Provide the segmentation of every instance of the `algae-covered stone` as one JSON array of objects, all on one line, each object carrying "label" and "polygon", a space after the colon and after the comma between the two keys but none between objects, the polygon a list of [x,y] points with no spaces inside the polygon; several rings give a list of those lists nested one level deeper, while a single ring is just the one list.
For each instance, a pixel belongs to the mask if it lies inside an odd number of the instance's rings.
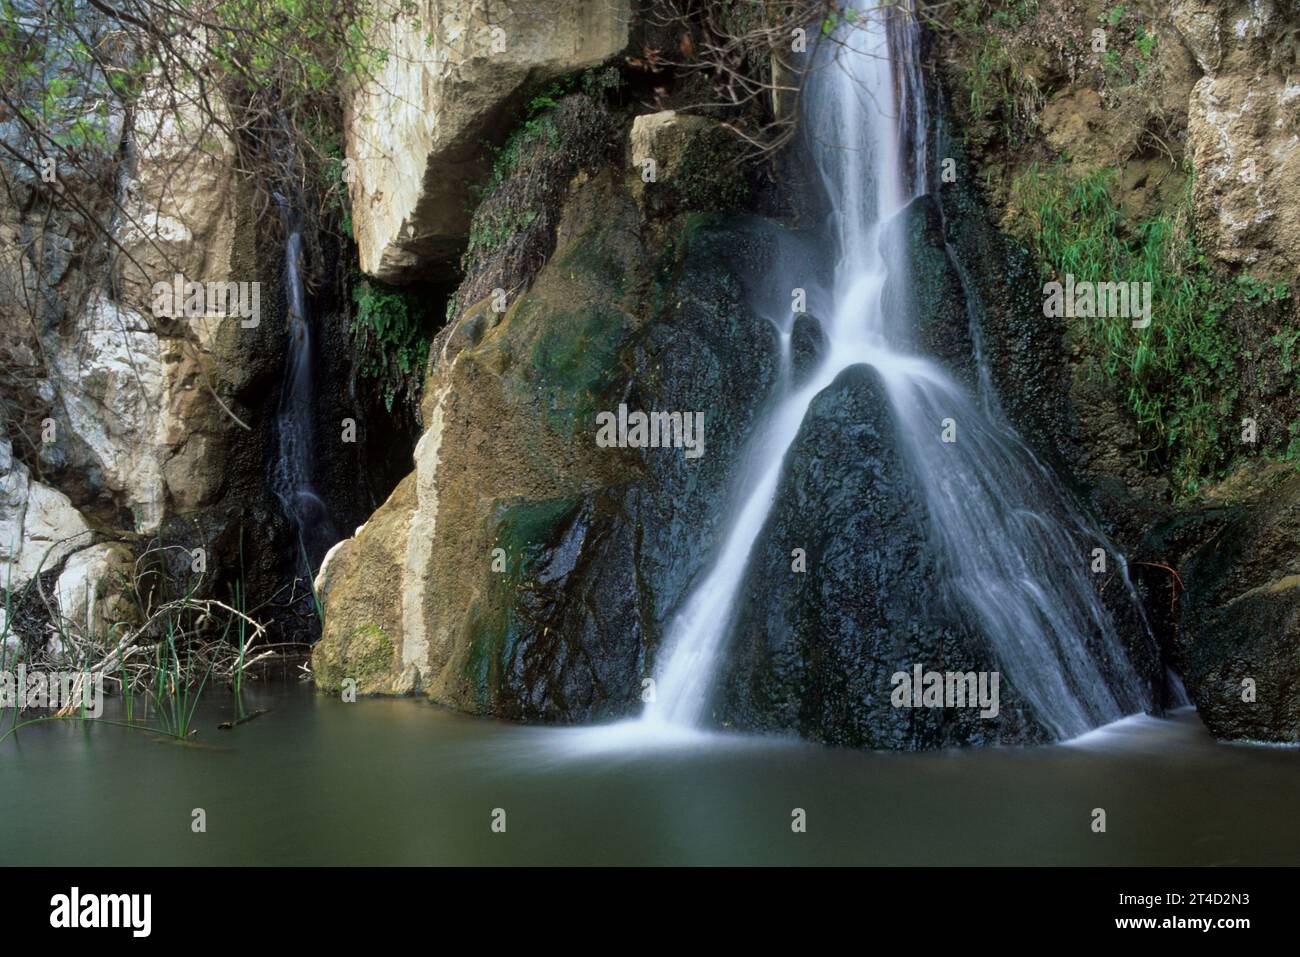
[{"label": "algae-covered stone", "polygon": [[348,680],[355,682],[355,691],[360,694],[399,693],[409,689],[403,688],[396,674],[397,667],[396,650],[391,638],[378,625],[366,624],[351,630],[344,638],[318,649],[313,658],[313,666],[317,684],[322,690],[342,688]]}]

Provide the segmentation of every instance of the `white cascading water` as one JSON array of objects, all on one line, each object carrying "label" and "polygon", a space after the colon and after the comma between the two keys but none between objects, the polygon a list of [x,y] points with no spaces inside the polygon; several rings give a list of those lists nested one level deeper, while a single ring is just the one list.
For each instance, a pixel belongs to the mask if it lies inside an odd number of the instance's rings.
[{"label": "white cascading water", "polygon": [[[917,26],[898,6],[875,8],[859,0],[858,15],[813,57],[804,97],[806,134],[833,208],[827,241],[836,259],[828,316],[820,319],[827,343],[824,358],[806,383],[792,387],[788,380],[750,455],[746,492],[711,567],[670,623],[660,660],[655,700],[646,707],[641,724],[668,731],[702,724],[752,549],[771,511],[787,453],[814,398],[846,368],[863,363],[876,369],[884,382],[899,437],[927,503],[932,544],[946,580],[936,588],[935,601],[951,600],[984,635],[999,667],[1057,738],[1068,738],[1140,710],[1149,703],[1089,579],[1087,557],[1102,538],[1084,524],[1054,479],[1001,419],[995,403],[973,401],[939,365],[912,353],[907,305],[881,302],[887,275],[905,275],[908,263],[900,231],[886,232],[891,218],[926,188],[926,112],[916,50]],[[944,419],[957,422],[957,442],[940,442]],[[1108,660],[1109,684],[1093,655]]]},{"label": "white cascading water", "polygon": [[302,273],[303,242],[301,226],[285,200],[277,196],[284,214],[286,234],[285,259],[285,283],[289,339],[282,395],[276,422],[279,455],[274,465],[272,487],[285,513],[294,524],[299,540],[308,579],[313,575],[311,564],[321,541],[331,544],[332,528],[325,503],[315,490],[311,480],[313,467],[311,439],[313,392],[311,328],[308,320],[306,291]]}]

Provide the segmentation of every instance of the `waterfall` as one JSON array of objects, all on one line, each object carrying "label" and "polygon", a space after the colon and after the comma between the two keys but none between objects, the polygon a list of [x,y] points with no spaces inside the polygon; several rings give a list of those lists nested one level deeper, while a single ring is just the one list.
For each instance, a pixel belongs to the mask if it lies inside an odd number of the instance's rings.
[{"label": "waterfall", "polygon": [[303,270],[304,247],[301,222],[292,204],[277,194],[285,229],[284,279],[287,313],[288,339],[284,382],[276,421],[277,455],[272,474],[272,488],[284,512],[294,526],[308,579],[313,577],[312,561],[320,559],[321,543],[326,547],[336,539],[326,504],[313,487],[312,411],[314,394],[311,326]]},{"label": "waterfall", "polygon": [[[1056,737],[1069,738],[1143,708],[1148,703],[1108,614],[1089,581],[1088,556],[1103,538],[1087,526],[1055,479],[1001,418],[996,402],[973,400],[940,366],[911,350],[911,316],[905,304],[881,301],[887,277],[905,276],[909,266],[901,231],[886,230],[892,218],[926,189],[927,116],[917,54],[918,29],[913,17],[896,6],[872,7],[858,0],[857,13],[810,57],[804,98],[804,132],[832,208],[823,241],[836,266],[826,297],[833,307],[819,319],[828,344],[824,357],[805,383],[792,386],[786,361],[777,400],[749,455],[743,497],[712,564],[671,620],[659,659],[655,700],[648,704],[641,721],[652,727],[696,727],[704,720],[750,555],[773,505],[787,454],[814,398],[848,367],[867,363],[882,376],[898,439],[927,504],[930,540],[944,574],[935,601],[951,601],[983,635],[998,665]],[[942,422],[956,422],[957,441],[941,442]],[[1112,680],[1108,682],[1096,661],[1106,659]]]}]

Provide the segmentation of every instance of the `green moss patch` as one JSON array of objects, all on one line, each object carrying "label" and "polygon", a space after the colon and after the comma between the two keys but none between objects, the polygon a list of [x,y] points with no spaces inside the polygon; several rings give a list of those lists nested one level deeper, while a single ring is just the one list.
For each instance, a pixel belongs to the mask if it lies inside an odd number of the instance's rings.
[{"label": "green moss patch", "polygon": [[354,629],[334,647],[327,639],[317,646],[313,659],[316,685],[321,690],[338,690],[346,679],[355,679],[359,692],[370,693],[385,690],[388,682],[397,671],[396,651],[390,636],[376,624],[365,624]]},{"label": "green moss patch", "polygon": [[520,585],[534,574],[537,560],[553,547],[559,534],[579,506],[580,500],[572,496],[517,504],[505,509],[499,517],[495,546],[505,549],[507,562],[506,580]]},{"label": "green moss patch", "polygon": [[462,674],[471,689],[479,710],[490,713],[501,681],[502,671],[510,654],[520,618],[523,596],[531,588],[541,563],[546,560],[581,503],[576,496],[523,502],[499,507],[492,547],[504,549],[505,571],[492,571],[487,600],[475,613],[469,625],[469,650]]},{"label": "green moss patch", "polygon": [[[628,319],[619,309],[596,303],[566,312],[547,311],[544,315],[529,316],[528,321],[537,323],[538,333],[530,349],[527,383],[532,398],[541,403],[543,414],[556,432],[572,437],[580,427],[594,426],[594,417],[603,397],[618,375],[621,349],[625,341]],[[530,303],[523,308],[531,310],[539,308]]]}]

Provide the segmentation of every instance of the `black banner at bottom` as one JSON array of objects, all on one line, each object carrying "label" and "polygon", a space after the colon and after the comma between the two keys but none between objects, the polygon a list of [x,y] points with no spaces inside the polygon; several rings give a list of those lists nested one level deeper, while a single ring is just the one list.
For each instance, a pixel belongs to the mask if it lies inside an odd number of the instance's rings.
[{"label": "black banner at bottom", "polygon": [[289,868],[38,868],[1,870],[7,936],[13,940],[46,933],[84,943],[162,941],[179,944],[214,931],[236,943],[255,933],[257,942],[375,946],[447,921],[466,932],[486,932],[497,947],[516,929],[526,939],[545,938],[541,928],[567,925],[591,934],[613,921],[653,937],[676,925],[710,925],[737,935],[731,942],[787,924],[805,934],[821,929],[842,933],[847,922],[872,941],[913,939],[922,927],[946,935],[995,929],[998,941],[1038,940],[1046,928],[1066,939],[1098,937],[1185,940],[1194,936],[1232,943],[1262,932],[1270,937],[1295,928],[1295,870],[933,868],[929,869],[589,869]]}]

